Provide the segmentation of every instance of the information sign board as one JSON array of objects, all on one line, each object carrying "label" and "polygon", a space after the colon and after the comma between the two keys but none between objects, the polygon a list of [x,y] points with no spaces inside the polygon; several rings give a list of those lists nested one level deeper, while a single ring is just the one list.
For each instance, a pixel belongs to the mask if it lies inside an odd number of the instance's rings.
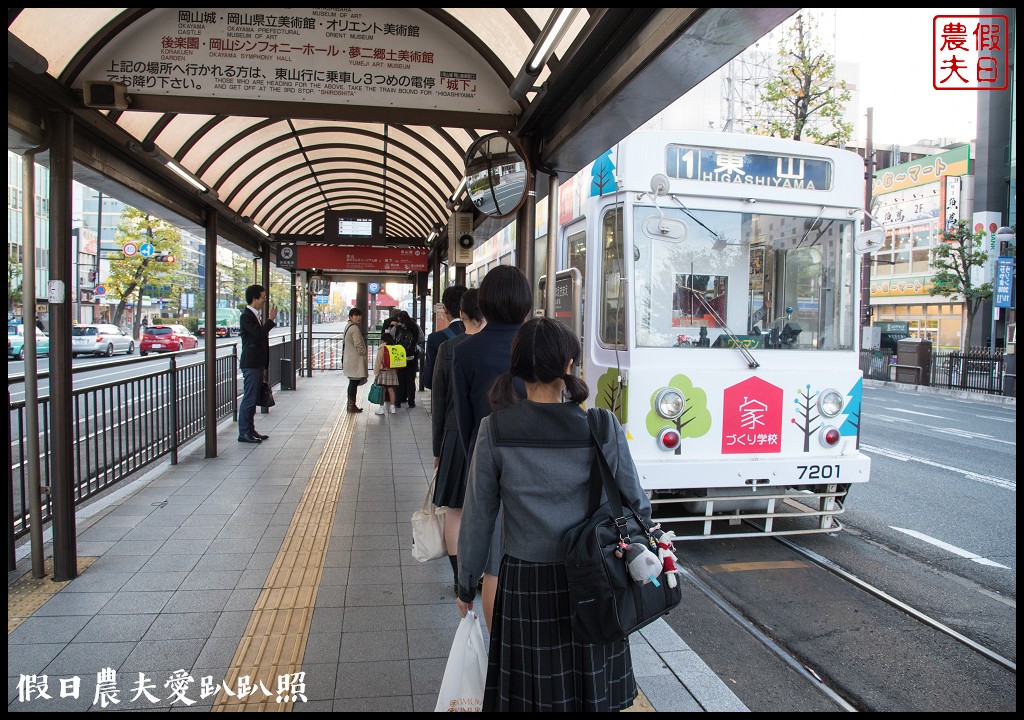
[{"label": "information sign board", "polygon": [[402,248],[357,246],[353,247],[331,246],[299,245],[297,249],[297,266],[302,269],[316,269],[324,271],[372,271],[393,272],[428,271],[428,250],[424,248]]}]

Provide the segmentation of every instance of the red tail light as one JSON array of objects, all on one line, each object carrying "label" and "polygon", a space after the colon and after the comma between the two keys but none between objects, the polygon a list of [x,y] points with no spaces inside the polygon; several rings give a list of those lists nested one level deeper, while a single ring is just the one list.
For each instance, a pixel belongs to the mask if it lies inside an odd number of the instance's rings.
[{"label": "red tail light", "polygon": [[674,429],[668,428],[664,428],[658,433],[657,441],[660,447],[667,450],[675,450],[680,442],[680,436]]},{"label": "red tail light", "polygon": [[834,427],[830,426],[826,426],[821,430],[820,440],[823,446],[829,448],[834,447],[839,441],[841,436],[838,430]]},{"label": "red tail light", "polygon": [[96,338],[96,342],[101,342],[105,339],[101,336],[97,336]]}]

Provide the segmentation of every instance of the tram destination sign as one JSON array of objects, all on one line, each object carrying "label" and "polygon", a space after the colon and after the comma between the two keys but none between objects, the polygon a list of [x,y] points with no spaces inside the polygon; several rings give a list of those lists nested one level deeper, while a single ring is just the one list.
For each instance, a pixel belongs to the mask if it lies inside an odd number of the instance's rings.
[{"label": "tram destination sign", "polygon": [[832,163],[827,160],[790,155],[747,152],[741,150],[672,145],[666,148],[666,171],[670,177],[703,182],[713,182],[825,191],[832,189],[833,177]]}]

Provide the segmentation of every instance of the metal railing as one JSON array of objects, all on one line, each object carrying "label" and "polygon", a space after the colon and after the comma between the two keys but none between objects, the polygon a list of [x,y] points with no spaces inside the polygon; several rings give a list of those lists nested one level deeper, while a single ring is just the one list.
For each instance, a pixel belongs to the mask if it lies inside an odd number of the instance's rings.
[{"label": "metal railing", "polygon": [[860,368],[863,373],[865,379],[869,379],[885,381],[890,380],[890,366],[893,362],[893,353],[887,349],[880,349],[878,350],[862,350],[860,353]]},{"label": "metal railing", "polygon": [[[182,444],[205,433],[207,419],[205,411],[206,369],[202,348],[165,354],[168,366],[153,368],[154,358],[137,358],[77,366],[76,371],[86,372],[147,365],[128,378],[90,385],[87,378],[72,390],[72,416],[74,492],[76,506],[169,454],[173,465]],[[10,432],[9,513],[15,539],[30,532],[25,426],[26,420],[26,400],[11,401],[11,387],[23,382],[23,374],[8,377]],[[241,386],[238,380],[238,345],[229,341],[220,345],[213,378],[216,412],[213,423],[237,415]],[[39,475],[42,492],[42,523],[52,519],[52,497],[50,493],[50,392],[42,391],[36,400],[39,420]],[[271,338],[271,356],[291,357],[290,336]],[[280,382],[280,362],[270,364],[269,376],[272,385]],[[38,372],[39,379],[50,377],[47,371]]]},{"label": "metal railing", "polygon": [[[987,348],[973,348],[966,352],[952,351],[933,351],[930,356],[930,368],[921,367],[916,375],[903,374],[903,377],[913,377],[913,383],[930,385],[934,387],[992,394],[1003,394],[1005,360],[1003,351],[998,349],[994,352]],[[898,368],[910,369],[908,365],[896,365],[895,354],[888,350],[861,350],[860,355],[860,366],[865,378],[886,381],[900,380]]]},{"label": "metal railing", "polygon": [[947,352],[934,352],[932,356],[930,382],[933,386],[937,387],[995,394],[1003,394],[1004,353],[1000,348],[993,352],[987,348],[972,348],[966,352],[953,351]]},{"label": "metal railing", "polygon": [[[302,369],[322,372],[332,370],[342,370],[343,335],[339,332],[313,332],[311,336],[312,340],[312,352],[308,354],[307,344],[304,340],[300,345],[300,361]],[[371,367],[380,343],[380,332],[370,332],[367,341],[367,365]]]}]

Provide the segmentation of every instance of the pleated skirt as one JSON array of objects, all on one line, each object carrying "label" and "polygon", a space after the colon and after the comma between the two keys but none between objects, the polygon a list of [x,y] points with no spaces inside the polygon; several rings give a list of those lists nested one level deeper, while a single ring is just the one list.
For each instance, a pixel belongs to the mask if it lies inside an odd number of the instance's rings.
[{"label": "pleated skirt", "polygon": [[574,640],[569,612],[570,605],[564,568],[561,563],[532,563],[505,556],[501,564],[490,641],[483,712],[611,712],[629,708],[638,694],[627,640],[601,646]]},{"label": "pleated skirt", "polygon": [[449,431],[444,434],[439,458],[438,477],[434,490],[433,503],[439,507],[463,508],[466,489],[468,466],[457,431]]}]

